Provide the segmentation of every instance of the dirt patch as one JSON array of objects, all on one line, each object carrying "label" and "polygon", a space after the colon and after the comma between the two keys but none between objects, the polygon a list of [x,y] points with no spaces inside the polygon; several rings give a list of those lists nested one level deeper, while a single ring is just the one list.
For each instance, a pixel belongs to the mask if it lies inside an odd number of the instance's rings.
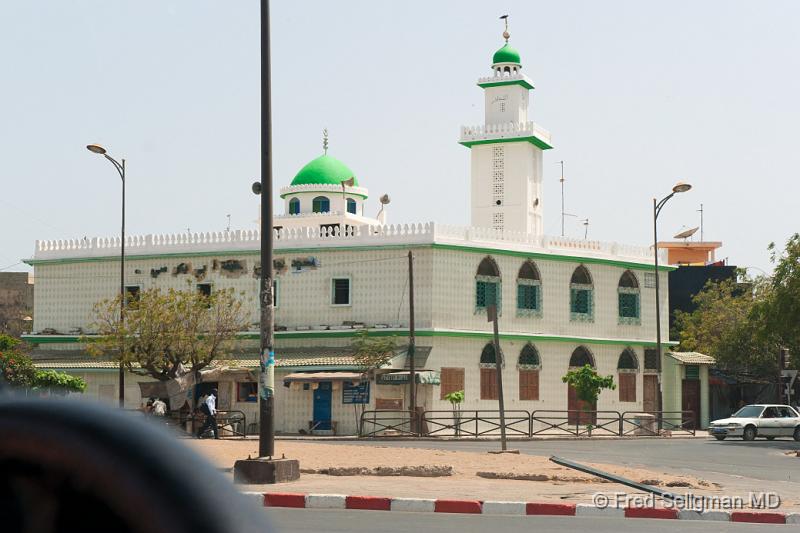
[{"label": "dirt patch", "polygon": [[326,475],[335,476],[398,476],[421,477],[444,477],[453,475],[453,467],[448,465],[424,465],[420,466],[408,466],[396,467],[384,466],[371,468],[359,467],[336,467],[316,469],[301,468],[301,473]]}]

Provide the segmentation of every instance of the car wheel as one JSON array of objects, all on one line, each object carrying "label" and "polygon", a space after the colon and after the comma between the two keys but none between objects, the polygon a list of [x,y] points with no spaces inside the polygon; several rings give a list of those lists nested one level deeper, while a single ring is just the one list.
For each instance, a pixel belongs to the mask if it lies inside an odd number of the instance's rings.
[{"label": "car wheel", "polygon": [[745,427],[743,432],[742,439],[746,441],[751,441],[755,440],[757,432],[756,433],[756,428],[753,426],[748,426],[746,427]]},{"label": "car wheel", "polygon": [[800,426],[798,426],[794,431],[793,437],[795,441],[800,441]]},{"label": "car wheel", "polygon": [[771,441],[775,439],[775,437],[773,436],[768,436],[764,438],[768,439],[767,440]]},{"label": "car wheel", "polygon": [[726,436],[724,435],[715,435],[713,436],[717,439],[715,440],[721,441],[725,440]]}]

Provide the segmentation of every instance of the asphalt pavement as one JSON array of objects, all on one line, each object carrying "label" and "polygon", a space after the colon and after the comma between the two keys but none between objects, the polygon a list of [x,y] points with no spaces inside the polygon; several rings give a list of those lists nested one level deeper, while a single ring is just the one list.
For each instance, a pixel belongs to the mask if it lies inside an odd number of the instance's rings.
[{"label": "asphalt pavement", "polygon": [[469,515],[434,513],[414,513],[394,512],[271,508],[265,511],[272,526],[269,532],[282,533],[320,532],[331,533],[357,533],[361,532],[380,533],[407,533],[411,531],[430,533],[444,532],[473,533],[504,533],[530,531],[565,532],[583,531],[617,533],[646,531],[651,533],[683,531],[712,532],[775,532],[796,530],[794,526],[785,526],[696,521],[652,520],[648,519],[579,517]]}]

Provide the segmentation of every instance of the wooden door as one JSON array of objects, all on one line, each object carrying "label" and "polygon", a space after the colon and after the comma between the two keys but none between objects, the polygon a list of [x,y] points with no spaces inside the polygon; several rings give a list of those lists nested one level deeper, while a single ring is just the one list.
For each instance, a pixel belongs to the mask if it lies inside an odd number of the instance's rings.
[{"label": "wooden door", "polygon": [[568,386],[568,423],[571,425],[576,425],[596,424],[596,413],[592,412],[596,410],[596,401],[593,405],[578,398],[576,390],[572,386]]},{"label": "wooden door", "polygon": [[[693,428],[698,429],[700,425],[700,380],[683,379],[682,382],[682,411],[693,411],[691,418],[687,413],[683,418],[684,423],[690,422],[694,424]],[[686,429],[693,429],[687,426]]]},{"label": "wooden door", "polygon": [[647,413],[651,413],[655,414],[657,410],[658,380],[657,376],[647,374],[643,376],[643,411]]}]

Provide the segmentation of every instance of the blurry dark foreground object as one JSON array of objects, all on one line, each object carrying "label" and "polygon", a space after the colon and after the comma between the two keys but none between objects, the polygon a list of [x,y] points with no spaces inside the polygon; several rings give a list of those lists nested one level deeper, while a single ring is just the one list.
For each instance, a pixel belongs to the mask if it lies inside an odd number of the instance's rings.
[{"label": "blurry dark foreground object", "polygon": [[268,532],[263,509],[237,492],[231,483],[205,461],[163,429],[155,427],[141,417],[84,402],[1,398],[0,403],[0,531],[7,533],[103,532],[230,533]]}]

